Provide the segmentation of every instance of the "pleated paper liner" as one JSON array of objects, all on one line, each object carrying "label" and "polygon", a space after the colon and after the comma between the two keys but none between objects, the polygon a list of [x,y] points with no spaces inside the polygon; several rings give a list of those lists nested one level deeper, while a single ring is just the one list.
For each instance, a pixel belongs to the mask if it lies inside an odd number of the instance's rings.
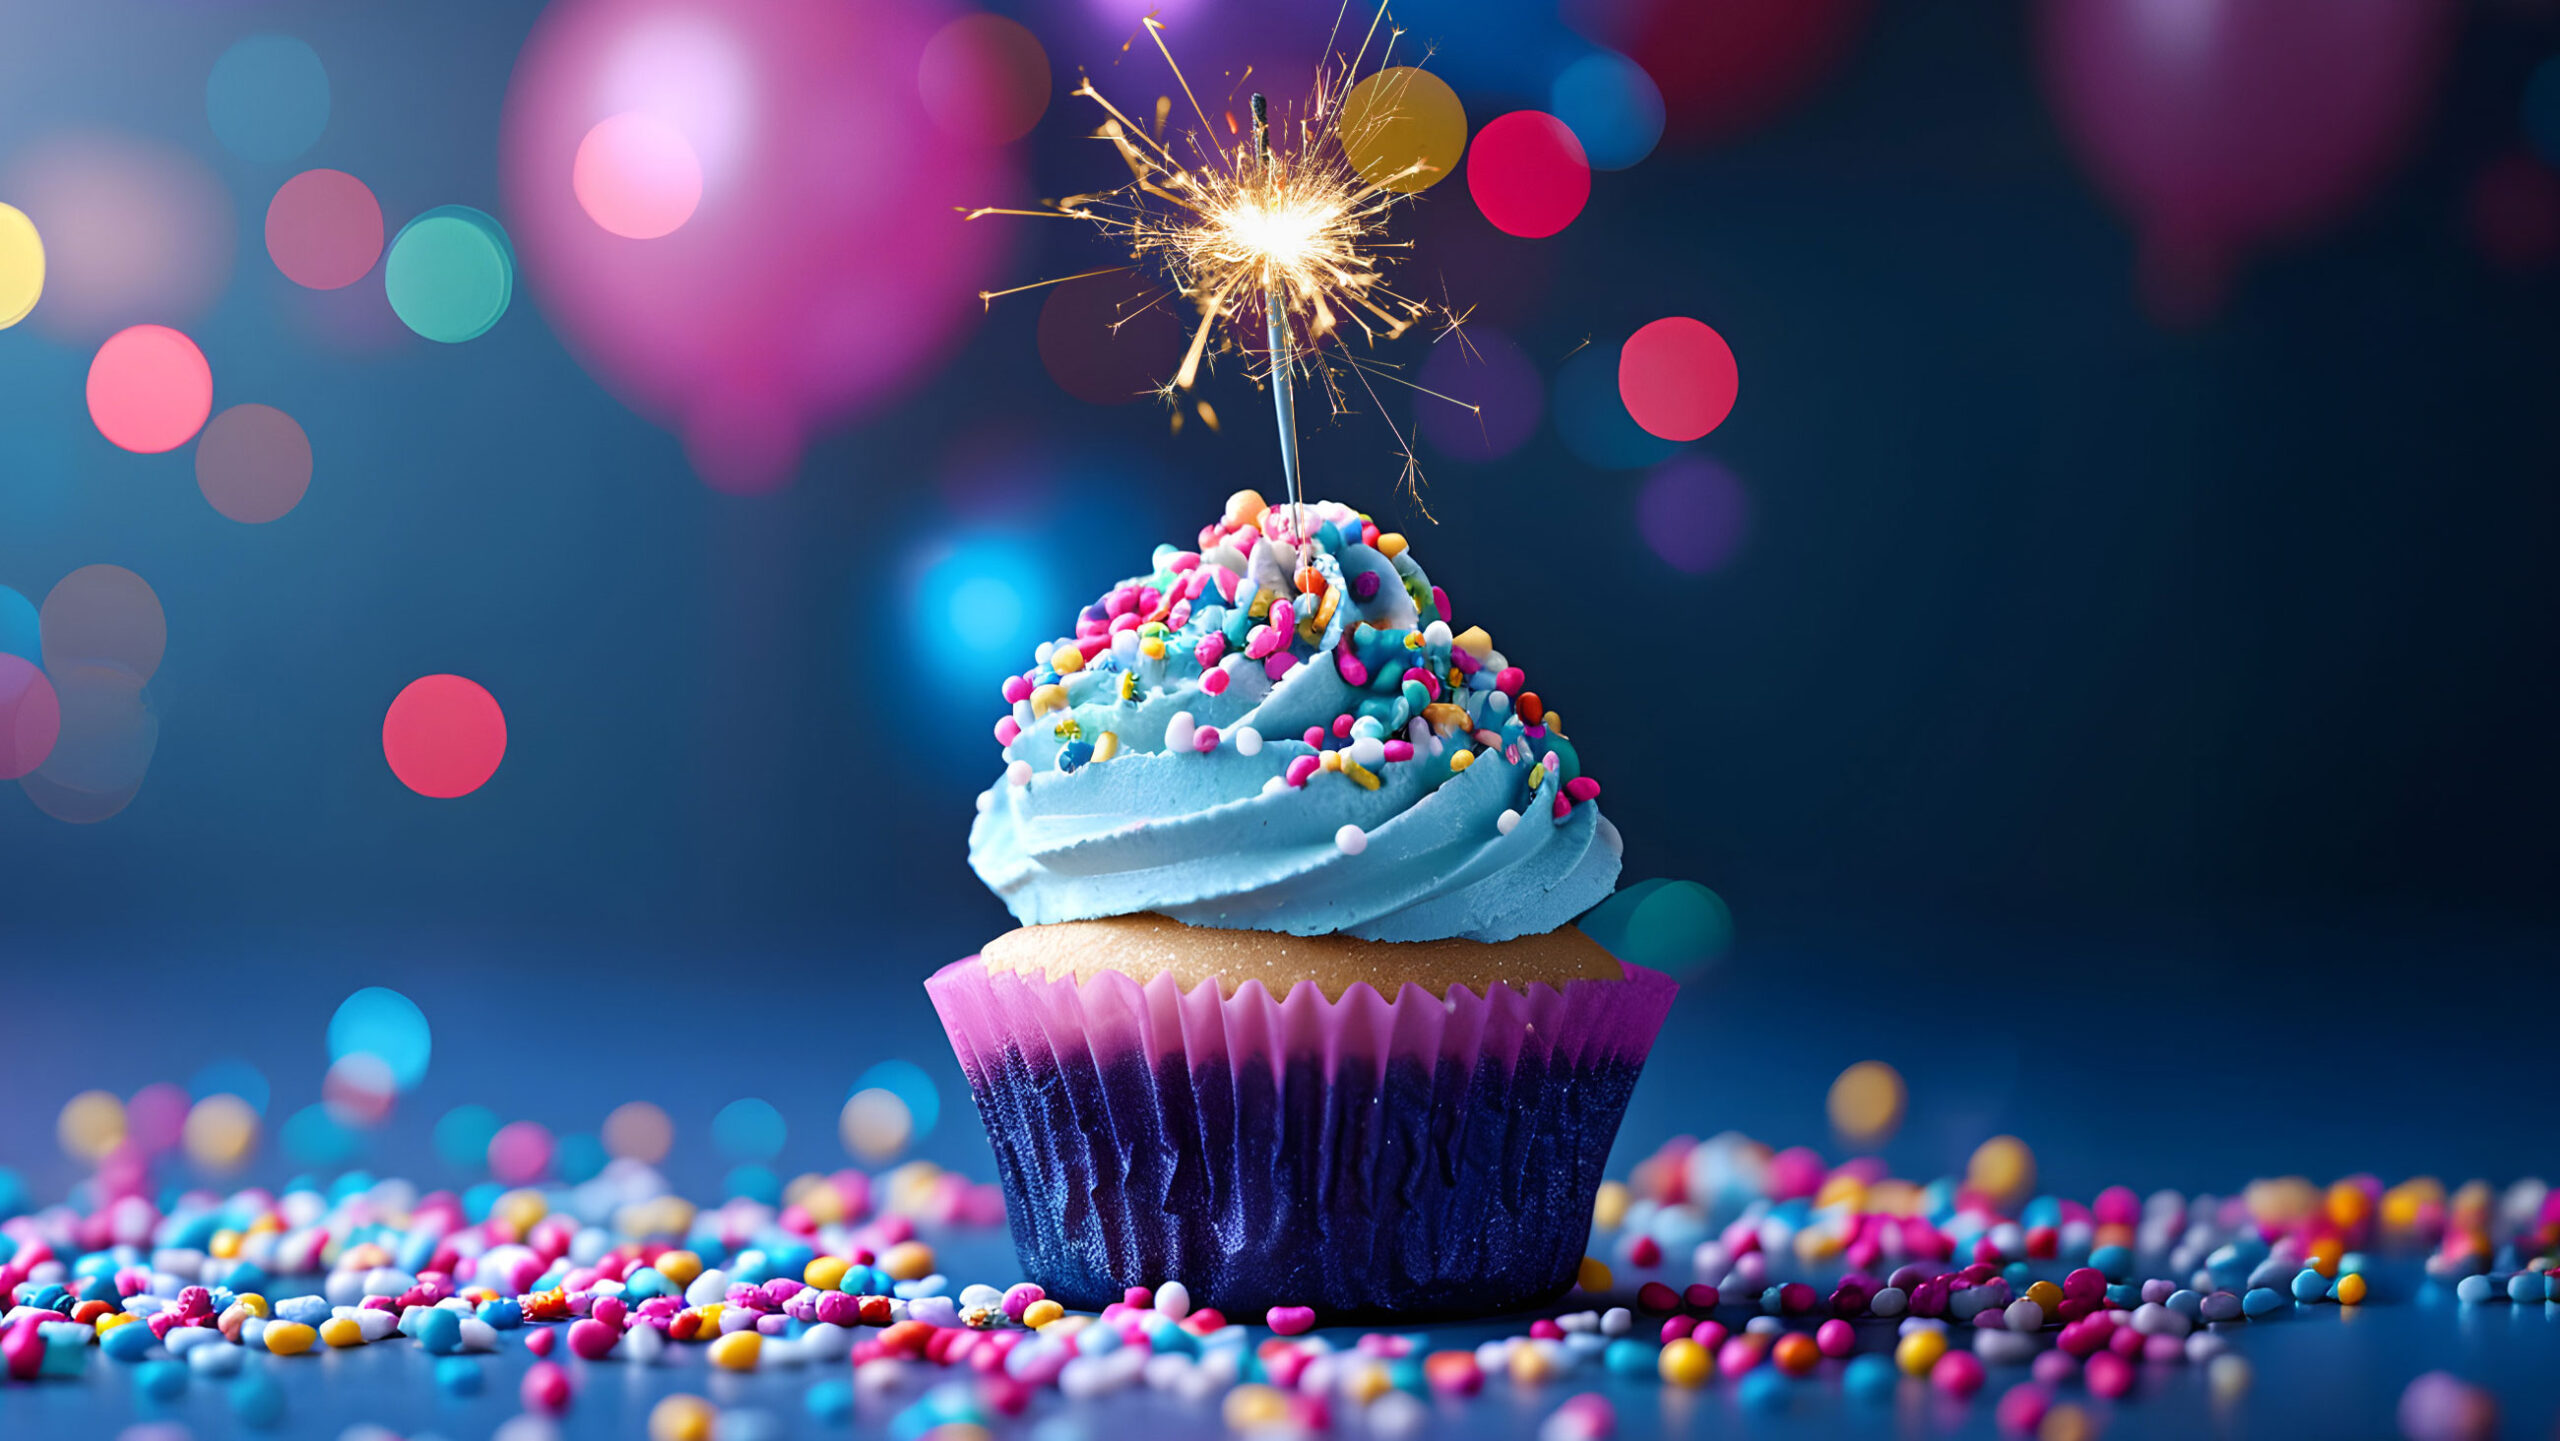
[{"label": "pleated paper liner", "polygon": [[1197,1300],[1249,1320],[1274,1304],[1310,1305],[1329,1317],[1422,1318],[1496,1313],[1546,1302],[1571,1285],[1586,1245],[1600,1172],[1641,1066],[1678,988],[1666,975],[1628,964],[1623,980],[1452,989],[1446,999],[1409,984],[1392,1002],[1364,983],[1333,1002],[1310,982],[1275,1000],[1258,980],[1223,998],[1213,982],[1183,993],[1170,978],[1104,973],[1086,981],[989,970],[975,956],[942,969],[928,983],[993,1143],[1024,1271],[1061,1302],[1090,1309],[1122,1298],[1125,1288],[1181,1280]]}]

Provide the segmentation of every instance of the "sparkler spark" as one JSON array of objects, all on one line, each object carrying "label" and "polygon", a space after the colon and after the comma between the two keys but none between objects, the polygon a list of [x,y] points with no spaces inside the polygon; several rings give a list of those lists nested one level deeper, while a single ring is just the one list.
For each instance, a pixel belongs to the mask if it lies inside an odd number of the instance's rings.
[{"label": "sparkler spark", "polygon": [[[1370,346],[1401,337],[1435,309],[1390,287],[1386,266],[1410,245],[1386,240],[1386,219],[1437,167],[1421,159],[1388,173],[1363,174],[1351,157],[1399,114],[1393,89],[1345,125],[1344,101],[1371,45],[1386,31],[1376,70],[1383,72],[1397,38],[1382,6],[1358,51],[1345,62],[1320,66],[1310,96],[1298,113],[1266,127],[1259,94],[1249,136],[1228,113],[1224,140],[1170,51],[1161,23],[1151,16],[1143,22],[1198,123],[1170,143],[1164,135],[1170,100],[1159,100],[1153,130],[1135,121],[1084,78],[1071,94],[1093,102],[1105,116],[1094,137],[1112,144],[1131,177],[1116,188],[1043,202],[1041,209],[979,208],[966,216],[1023,215],[1084,220],[1127,248],[1134,269],[1159,274],[1198,315],[1187,348],[1159,396],[1177,407],[1220,352],[1245,355],[1253,378],[1273,385],[1280,420],[1284,467],[1294,500],[1299,481],[1290,386],[1295,373],[1314,375],[1337,416],[1349,413],[1346,375],[1376,403],[1372,374],[1409,386],[1387,366],[1357,358],[1343,345],[1351,328]],[[1419,467],[1409,439],[1389,420],[1405,470],[1401,481],[1418,502]],[[1107,269],[981,294],[982,301],[1100,273]]]}]

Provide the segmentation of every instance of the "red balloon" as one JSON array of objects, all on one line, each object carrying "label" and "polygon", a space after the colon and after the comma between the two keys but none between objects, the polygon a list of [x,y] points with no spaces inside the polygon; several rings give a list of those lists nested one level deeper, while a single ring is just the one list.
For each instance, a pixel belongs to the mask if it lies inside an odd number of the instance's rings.
[{"label": "red balloon", "polygon": [[2141,279],[2147,300],[2164,319],[2192,322],[2216,310],[2239,258],[2253,248],[2314,232],[2352,212],[2408,151],[2442,67],[2456,9],[2450,0],[2186,0],[2042,0],[2039,50],[2046,83],[2063,128],[2102,188],[2134,218],[2142,233]]},{"label": "red balloon", "polygon": [[1722,138],[1745,130],[1781,112],[1834,69],[1864,26],[1872,0],[1601,0],[1583,5],[1575,22],[1640,63],[1664,95],[1667,134],[1676,139],[1699,140]]}]

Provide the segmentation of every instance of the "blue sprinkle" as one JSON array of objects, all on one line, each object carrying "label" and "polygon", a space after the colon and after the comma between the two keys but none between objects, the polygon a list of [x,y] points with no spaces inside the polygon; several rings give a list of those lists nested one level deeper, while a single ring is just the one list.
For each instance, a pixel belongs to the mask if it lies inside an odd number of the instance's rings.
[{"label": "blue sprinkle", "polygon": [[468,1357],[453,1354],[438,1360],[434,1371],[435,1379],[440,1388],[449,1394],[460,1396],[478,1395],[485,1387],[485,1379],[480,1363]]},{"label": "blue sprinkle", "polygon": [[2291,1292],[2297,1301],[2312,1302],[2324,1299],[2328,1296],[2329,1282],[2317,1269],[2305,1267],[2292,1279]]},{"label": "blue sprinkle", "polygon": [[2123,1282],[2130,1276],[2134,1260],[2132,1251],[2127,1246],[2111,1244],[2094,1248],[2089,1255],[2088,1265],[2100,1271],[2110,1282]]},{"label": "blue sprinkle", "polygon": [[2285,1304],[2282,1295],[2269,1287],[2256,1287],[2248,1291],[2242,1298],[2242,1308],[2245,1315],[2251,1318],[2257,1318],[2279,1310]]},{"label": "blue sprinkle", "polygon": [[2191,1320],[2202,1319],[2204,1296],[2191,1289],[2181,1289],[2172,1293],[2166,1303],[2169,1308],[2186,1316]]},{"label": "blue sprinkle", "polygon": [[1739,1400],[1745,1408],[1757,1411],[1775,1411],[1784,1409],[1789,1401],[1790,1384],[1782,1374],[1769,1367],[1757,1367],[1745,1375],[1739,1387]]},{"label": "blue sprinkle", "polygon": [[804,1404],[811,1417],[821,1425],[840,1426],[848,1423],[852,1415],[854,1398],[850,1383],[840,1380],[831,1380],[812,1385],[805,1394]]},{"label": "blue sprinkle", "polygon": [[158,1360],[144,1363],[136,1372],[136,1387],[149,1399],[161,1402],[173,1401],[184,1394],[189,1374],[184,1365],[172,1360]]},{"label": "blue sprinkle", "polygon": [[513,1330],[525,1324],[521,1306],[515,1299],[495,1298],[481,1304],[477,1310],[477,1319],[497,1330]]},{"label": "blue sprinkle", "polygon": [[2510,1278],[2507,1287],[2507,1293],[2511,1301],[2519,1303],[2531,1303],[2544,1301],[2548,1292],[2548,1277],[2543,1273],[2528,1271],[2519,1271]]},{"label": "blue sprinkle", "polygon": [[1871,1353],[1853,1358],[1843,1372],[1843,1386],[1847,1395],[1858,1401],[1879,1404],[1889,1401],[1897,1389],[1898,1374],[1892,1361],[1884,1355]]},{"label": "blue sprinkle", "polygon": [[1645,1376],[1654,1374],[1658,1366],[1658,1348],[1637,1340],[1622,1337],[1609,1342],[1603,1353],[1603,1366],[1614,1375]]},{"label": "blue sprinkle", "polygon": [[433,1355],[450,1355],[459,1351],[461,1344],[461,1318],[452,1311],[430,1306],[419,1321],[416,1338],[422,1349]]},{"label": "blue sprinkle", "polygon": [[2477,1304],[2491,1300],[2496,1293],[2496,1289],[2487,1275],[2476,1274],[2462,1277],[2457,1285],[2456,1292],[2458,1299],[2464,1303]]},{"label": "blue sprinkle", "polygon": [[242,1425],[259,1430],[272,1429],[283,1420],[285,1409],[285,1400],[281,1387],[267,1375],[254,1372],[243,1376],[229,1387],[229,1400],[235,1416]]}]

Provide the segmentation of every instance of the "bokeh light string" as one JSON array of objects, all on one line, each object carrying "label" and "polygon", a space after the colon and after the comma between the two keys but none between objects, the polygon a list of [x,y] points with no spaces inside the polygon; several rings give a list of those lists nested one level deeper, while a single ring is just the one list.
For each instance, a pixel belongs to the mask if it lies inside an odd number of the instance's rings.
[{"label": "bokeh light string", "polygon": [[[1303,111],[1273,129],[1265,96],[1254,95],[1251,135],[1227,111],[1223,135],[1174,57],[1162,23],[1151,15],[1143,23],[1198,125],[1169,140],[1171,98],[1159,98],[1153,126],[1141,125],[1084,78],[1071,94],[1094,103],[1106,117],[1094,137],[1111,143],[1131,177],[1117,188],[1065,197],[1031,210],[985,205],[966,213],[1076,219],[1091,224],[1126,248],[1132,263],[981,293],[981,301],[1130,269],[1158,275],[1171,287],[1140,310],[1177,298],[1197,313],[1181,360],[1157,392],[1176,415],[1218,353],[1255,354],[1249,338],[1259,329],[1261,362],[1248,374],[1273,389],[1285,478],[1294,497],[1299,485],[1292,382],[1302,370],[1323,387],[1334,416],[1350,413],[1346,376],[1385,414],[1370,378],[1379,375],[1411,387],[1390,366],[1361,358],[1340,342],[1355,327],[1370,347],[1402,337],[1435,309],[1430,302],[1399,293],[1388,284],[1386,268],[1398,246],[1384,239],[1393,209],[1446,171],[1446,159],[1428,152],[1391,165],[1379,163],[1380,133],[1399,126],[1417,145],[1441,127],[1406,123],[1405,97],[1419,69],[1386,65],[1399,36],[1381,5],[1356,51],[1339,63],[1320,64]],[[1420,466],[1409,437],[1388,418],[1404,466],[1401,485],[1420,504]],[[1374,46],[1378,49],[1378,74],[1354,83]]]}]

